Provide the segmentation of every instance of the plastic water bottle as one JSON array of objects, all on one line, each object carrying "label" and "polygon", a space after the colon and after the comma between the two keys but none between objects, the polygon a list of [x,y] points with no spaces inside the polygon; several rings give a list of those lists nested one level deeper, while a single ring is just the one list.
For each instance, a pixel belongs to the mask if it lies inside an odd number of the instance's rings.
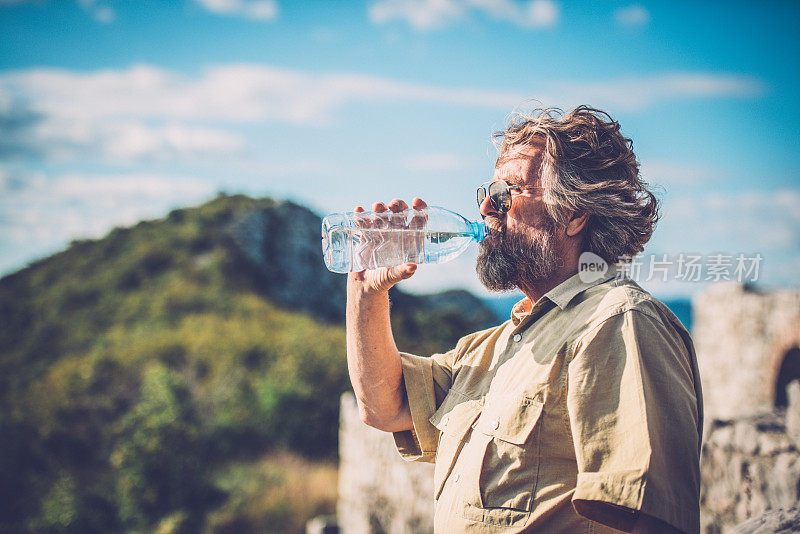
[{"label": "plastic water bottle", "polygon": [[354,272],[382,267],[390,267],[407,263],[442,263],[453,259],[465,251],[473,241],[479,242],[486,236],[486,229],[483,222],[471,222],[457,213],[440,207],[427,207],[420,210],[407,209],[401,212],[356,212],[330,214],[322,220],[322,247],[325,264],[329,270],[339,273]]}]

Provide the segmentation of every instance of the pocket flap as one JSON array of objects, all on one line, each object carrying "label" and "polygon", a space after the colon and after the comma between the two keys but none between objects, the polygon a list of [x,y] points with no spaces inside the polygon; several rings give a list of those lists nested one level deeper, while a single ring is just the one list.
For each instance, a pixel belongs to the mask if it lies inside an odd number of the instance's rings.
[{"label": "pocket flap", "polygon": [[430,423],[434,425],[440,432],[440,437],[437,449],[434,476],[434,498],[438,499],[462,448],[468,433],[481,412],[481,404],[455,390],[451,389],[439,408],[429,419]]},{"label": "pocket flap", "polygon": [[481,404],[475,401],[455,390],[451,389],[446,396],[438,410],[429,418],[429,422],[441,432],[450,434],[457,433],[466,433],[466,430],[470,427],[481,410]]},{"label": "pocket flap", "polygon": [[476,427],[480,432],[517,445],[523,445],[531,434],[542,413],[543,404],[539,401],[529,397],[498,397],[487,401]]}]

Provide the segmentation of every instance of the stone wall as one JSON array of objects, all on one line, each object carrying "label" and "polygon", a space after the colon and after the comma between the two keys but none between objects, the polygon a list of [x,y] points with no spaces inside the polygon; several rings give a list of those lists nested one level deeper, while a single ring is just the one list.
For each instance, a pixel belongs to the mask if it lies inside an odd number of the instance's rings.
[{"label": "stone wall", "polygon": [[792,420],[785,415],[800,413],[800,384],[794,382],[791,387],[790,404],[787,413],[770,413],[731,420],[716,420],[710,425],[703,448],[701,475],[701,519],[704,534],[716,534],[724,532],[750,518],[758,517],[768,510],[788,509],[798,505],[800,497],[800,436],[787,431],[787,422]]},{"label": "stone wall", "polygon": [[348,393],[342,396],[340,410],[340,439],[339,498],[337,505],[337,518],[342,534],[425,534],[433,531],[433,463],[405,462],[396,450],[391,434],[374,429],[361,422],[354,396]]},{"label": "stone wall", "polygon": [[759,517],[751,519],[739,525],[729,533],[732,534],[795,534],[800,533],[800,506],[795,506],[794,508],[769,511]]},{"label": "stone wall", "polygon": [[719,283],[693,298],[693,323],[692,334],[698,356],[698,363],[703,387],[706,421],[710,423],[715,418],[727,419],[772,411],[778,370],[787,351],[800,343],[800,292],[787,290],[766,292],[752,289],[736,283]]}]

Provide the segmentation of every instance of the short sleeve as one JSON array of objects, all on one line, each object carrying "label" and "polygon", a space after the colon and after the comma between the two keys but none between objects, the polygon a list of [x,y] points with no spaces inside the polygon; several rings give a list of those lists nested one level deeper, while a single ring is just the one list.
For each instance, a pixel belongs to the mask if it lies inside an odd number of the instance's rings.
[{"label": "short sleeve", "polygon": [[409,461],[435,461],[436,450],[438,442],[438,431],[428,420],[439,407],[450,388],[452,381],[452,364],[456,349],[447,353],[435,355],[431,357],[422,357],[406,353],[400,353],[405,388],[413,424],[413,430],[394,432],[393,435],[397,449],[403,458]]},{"label": "short sleeve", "polygon": [[[685,532],[699,532],[699,459],[702,428],[702,402],[695,354],[688,335],[683,336],[676,326],[646,310],[630,309],[604,320],[576,341],[568,370],[567,405],[578,467],[577,484],[573,499],[599,502],[647,514],[662,520]],[[601,517],[587,517],[604,523]]]}]

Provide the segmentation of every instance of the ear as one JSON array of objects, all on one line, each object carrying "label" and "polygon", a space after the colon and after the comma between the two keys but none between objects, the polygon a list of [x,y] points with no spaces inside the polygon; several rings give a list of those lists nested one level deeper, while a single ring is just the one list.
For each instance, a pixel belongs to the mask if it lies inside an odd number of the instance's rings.
[{"label": "ear", "polygon": [[573,212],[565,228],[565,232],[567,236],[571,237],[575,237],[585,228],[589,218],[589,213],[583,213]]}]

